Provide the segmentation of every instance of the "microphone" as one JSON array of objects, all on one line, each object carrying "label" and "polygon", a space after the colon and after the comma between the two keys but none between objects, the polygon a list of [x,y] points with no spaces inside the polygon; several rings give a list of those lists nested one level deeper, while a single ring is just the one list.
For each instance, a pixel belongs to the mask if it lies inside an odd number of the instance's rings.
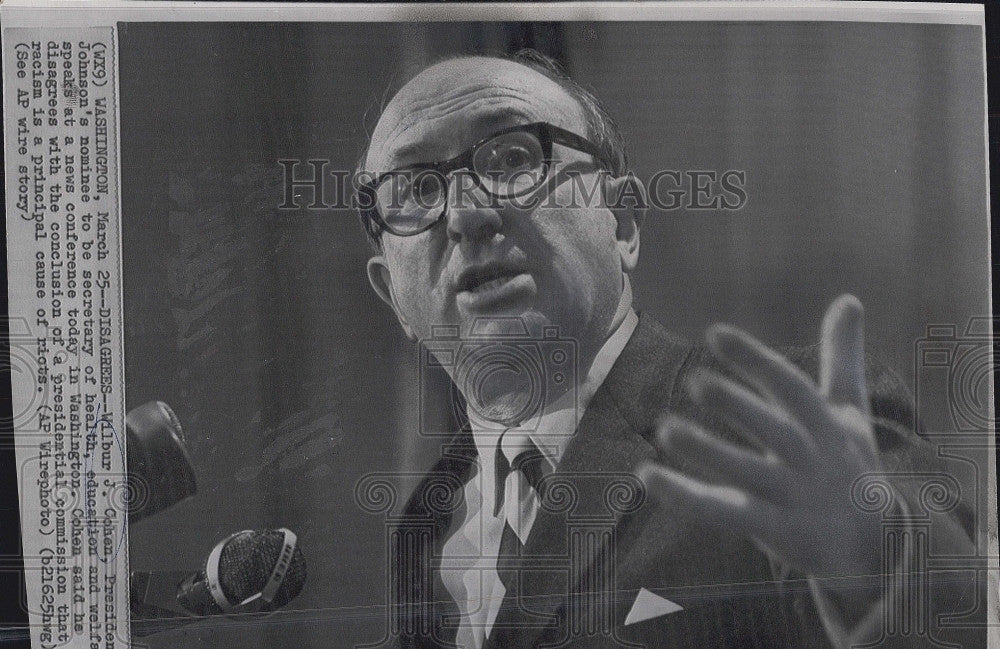
[{"label": "microphone", "polygon": [[126,460],[128,492],[128,519],[133,523],[165,509],[195,494],[197,489],[193,468],[185,446],[185,440],[181,426],[174,412],[164,402],[152,401],[130,410],[126,416]]},{"label": "microphone", "polygon": [[133,619],[132,635],[144,636],[209,616],[248,613],[269,613],[284,606],[301,592],[307,575],[304,557],[298,546],[296,534],[282,527],[276,530],[240,531],[220,541],[212,550],[203,569],[197,572],[132,572],[130,584],[130,607]]}]

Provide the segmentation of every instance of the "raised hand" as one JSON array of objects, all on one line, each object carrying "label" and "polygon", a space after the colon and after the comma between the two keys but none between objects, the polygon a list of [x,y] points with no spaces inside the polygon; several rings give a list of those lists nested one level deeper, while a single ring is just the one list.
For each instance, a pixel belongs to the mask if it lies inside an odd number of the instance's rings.
[{"label": "raised hand", "polygon": [[881,469],[870,421],[864,367],[863,310],[856,297],[844,294],[830,305],[822,326],[818,385],[790,361],[737,328],[716,324],[706,334],[711,351],[730,369],[758,391],[759,395],[720,375],[698,377],[689,387],[698,406],[716,415],[755,444],[756,450],[732,444],[687,419],[668,414],[659,426],[658,441],[664,454],[681,454],[698,468],[698,478],[652,462],[641,467],[641,474],[651,495],[690,510],[699,519],[747,536],[802,571],[815,576],[865,574],[878,570],[880,533],[878,519],[854,506],[851,496],[852,485],[861,475]]}]

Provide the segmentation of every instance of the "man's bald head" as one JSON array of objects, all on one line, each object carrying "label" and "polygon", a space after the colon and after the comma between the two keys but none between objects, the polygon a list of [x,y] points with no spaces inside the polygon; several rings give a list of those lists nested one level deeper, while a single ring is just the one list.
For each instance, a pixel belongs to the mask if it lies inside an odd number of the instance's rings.
[{"label": "man's bald head", "polygon": [[[491,101],[497,101],[498,92],[515,101],[505,103],[504,110],[513,122],[526,120],[530,116],[517,114],[515,105],[518,98],[531,98],[533,116],[539,116],[538,110],[547,106],[552,111],[539,121],[563,121],[558,125],[586,136],[597,145],[613,176],[623,175],[628,168],[623,139],[615,122],[592,94],[570,78],[554,60],[533,50],[523,50],[510,57],[486,56],[463,56],[446,59],[429,66],[405,83],[385,106],[358,166],[358,172],[378,173],[414,162],[424,162],[449,157],[433,149],[433,142],[406,142],[428,118],[446,117],[449,109],[459,111],[475,99],[477,90],[491,94]],[[375,249],[380,249],[380,229],[362,214],[362,223]],[[503,117],[484,115],[484,121]]]},{"label": "man's bald head", "polygon": [[372,135],[365,166],[368,171],[378,173],[420,162],[448,159],[458,152],[447,150],[449,142],[475,142],[477,133],[471,131],[497,130],[521,121],[547,121],[572,131],[583,131],[588,127],[583,107],[557,82],[514,61],[482,57],[465,57],[440,62],[425,69],[403,86],[386,106]]}]

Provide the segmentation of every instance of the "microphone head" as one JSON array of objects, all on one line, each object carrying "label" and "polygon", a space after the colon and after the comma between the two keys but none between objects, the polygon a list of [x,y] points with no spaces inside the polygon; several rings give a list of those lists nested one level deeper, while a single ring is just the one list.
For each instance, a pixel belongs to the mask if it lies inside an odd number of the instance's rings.
[{"label": "microphone head", "polygon": [[126,450],[129,521],[133,523],[167,508],[195,494],[197,489],[193,468],[185,446],[184,435],[176,415],[164,402],[151,401],[133,409],[126,414]]},{"label": "microphone head", "polygon": [[[223,593],[230,602],[239,602],[262,591],[271,575],[281,555],[284,543],[284,534],[278,530],[244,531],[232,537],[222,550],[219,563],[219,580]],[[298,595],[304,584],[307,575],[304,557],[300,549],[295,547],[283,581],[272,599],[269,611],[282,607]]]},{"label": "microphone head", "polygon": [[245,530],[232,535],[218,544],[207,562],[206,568],[179,585],[177,599],[185,609],[199,615],[215,615],[231,612],[222,608],[211,594],[208,574],[211,563],[218,553],[217,566],[218,584],[225,599],[235,608],[238,604],[263,592],[279,572],[283,578],[269,601],[260,601],[254,612],[269,612],[284,606],[300,593],[307,575],[304,557],[296,542],[293,551],[287,552],[285,530]]}]

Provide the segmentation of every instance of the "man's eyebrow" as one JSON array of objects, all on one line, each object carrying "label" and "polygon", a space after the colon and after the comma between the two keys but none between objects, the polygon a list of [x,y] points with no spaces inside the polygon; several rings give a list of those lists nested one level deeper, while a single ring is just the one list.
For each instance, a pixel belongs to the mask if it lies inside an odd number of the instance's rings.
[{"label": "man's eyebrow", "polygon": [[[530,116],[527,112],[514,108],[507,107],[501,110],[483,112],[471,118],[470,130],[476,135],[465,146],[472,146],[493,133],[511,127],[538,121],[535,117]],[[392,153],[390,160],[393,164],[393,168],[399,168],[399,161],[406,161],[405,166],[437,162],[422,155],[429,147],[428,141],[416,141],[401,146]]]},{"label": "man's eyebrow", "polygon": [[476,138],[487,137],[492,133],[506,128],[538,121],[536,118],[521,110],[509,107],[502,110],[492,111],[483,113],[472,119],[473,131],[479,133],[481,137]]},{"label": "man's eyebrow", "polygon": [[401,160],[406,160],[413,157],[417,157],[420,152],[427,149],[427,144],[423,142],[416,142],[404,145],[392,153],[390,160],[392,163],[397,164]]}]

